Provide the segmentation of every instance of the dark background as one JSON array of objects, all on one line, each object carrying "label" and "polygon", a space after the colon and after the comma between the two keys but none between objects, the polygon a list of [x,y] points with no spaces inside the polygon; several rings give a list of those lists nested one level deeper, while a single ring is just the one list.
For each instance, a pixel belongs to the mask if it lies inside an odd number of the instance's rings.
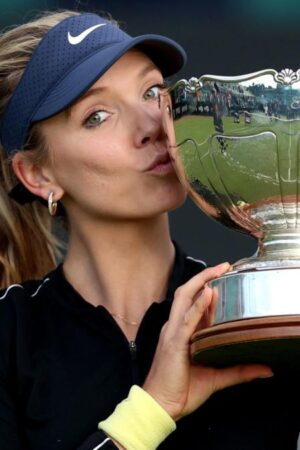
[{"label": "dark background", "polygon": [[[71,0],[0,0],[0,27],[21,23],[30,19],[35,11],[68,8],[86,11],[108,12],[121,23],[122,28],[131,34],[157,33],[166,35],[180,42],[188,53],[188,64],[178,77],[188,78],[209,73],[221,75],[238,75],[268,68],[279,70],[286,68],[297,70],[300,66],[300,0],[294,0],[174,0],[89,0],[78,2]],[[184,206],[171,214],[171,227],[172,235],[190,255],[204,259],[212,264],[225,260],[234,261],[255,251],[256,243],[253,239],[242,234],[227,229],[207,217],[188,200]]]}]

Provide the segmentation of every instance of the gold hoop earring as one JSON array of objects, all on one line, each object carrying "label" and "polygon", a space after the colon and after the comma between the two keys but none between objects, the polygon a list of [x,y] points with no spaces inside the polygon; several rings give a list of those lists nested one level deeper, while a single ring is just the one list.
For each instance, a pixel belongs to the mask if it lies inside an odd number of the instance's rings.
[{"label": "gold hoop earring", "polygon": [[55,201],[53,200],[54,192],[50,192],[48,199],[48,209],[49,213],[51,216],[55,216],[57,211],[57,201]]}]

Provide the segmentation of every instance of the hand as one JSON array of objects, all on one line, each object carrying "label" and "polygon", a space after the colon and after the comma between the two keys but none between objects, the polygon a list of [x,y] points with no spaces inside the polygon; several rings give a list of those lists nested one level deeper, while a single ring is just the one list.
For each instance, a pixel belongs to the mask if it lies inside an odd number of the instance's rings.
[{"label": "hand", "polygon": [[233,385],[250,381],[256,378],[265,378],[273,375],[269,367],[262,365],[240,365],[223,369],[218,369],[192,364],[190,360],[190,339],[194,332],[199,328],[199,324],[206,326],[210,324],[217,299],[217,291],[207,286],[207,282],[226,273],[231,268],[227,262],[203,271],[176,290],[169,319],[162,329],[152,365],[143,387],[168,413],[175,421],[191,413],[206,401],[214,392]]}]

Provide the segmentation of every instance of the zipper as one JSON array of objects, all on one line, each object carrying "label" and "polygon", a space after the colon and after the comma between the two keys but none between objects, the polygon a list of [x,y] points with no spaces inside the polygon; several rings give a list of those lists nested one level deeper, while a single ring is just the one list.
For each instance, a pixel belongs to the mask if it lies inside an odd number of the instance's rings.
[{"label": "zipper", "polygon": [[139,370],[137,363],[137,346],[136,341],[132,340],[128,341],[128,339],[125,335],[121,328],[105,307],[100,306],[99,309],[105,313],[108,319],[113,326],[118,332],[125,344],[129,350],[129,361],[131,367],[132,381],[133,384],[139,384],[140,377]]},{"label": "zipper", "polygon": [[137,345],[135,341],[131,340],[129,343],[129,348],[131,359],[131,364],[132,376],[133,384],[140,384],[140,378],[139,369],[137,363]]},{"label": "zipper", "polygon": [[137,347],[136,342],[131,340],[129,343],[129,348],[131,356],[131,360],[134,361],[136,361],[136,355]]}]

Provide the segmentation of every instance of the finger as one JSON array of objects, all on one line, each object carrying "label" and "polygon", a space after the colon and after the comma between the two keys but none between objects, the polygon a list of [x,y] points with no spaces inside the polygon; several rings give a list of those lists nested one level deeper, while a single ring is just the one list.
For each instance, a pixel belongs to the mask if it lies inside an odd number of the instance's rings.
[{"label": "finger", "polygon": [[208,310],[211,304],[213,297],[213,291],[210,287],[205,287],[199,297],[195,299],[191,306],[185,314],[184,317],[184,327],[186,332],[189,337],[195,332],[199,323],[204,317]]},{"label": "finger", "polygon": [[213,325],[214,324],[216,307],[218,299],[218,291],[216,287],[212,287],[212,299],[208,307],[204,312],[202,317],[198,323],[195,331],[199,331],[209,327]]},{"label": "finger", "polygon": [[214,322],[216,309],[219,297],[219,293],[217,287],[213,287],[212,290],[212,300],[207,313],[207,322],[206,326],[212,326]]},{"label": "finger", "polygon": [[231,267],[229,263],[225,262],[216,266],[206,269],[196,275],[178,289],[176,292],[179,291],[179,294],[183,294],[187,297],[192,298],[202,289],[205,284],[214,279],[219,277],[227,272]]},{"label": "finger", "polygon": [[218,390],[235,385],[251,381],[258,378],[268,378],[273,376],[273,373],[270,367],[264,365],[256,364],[249,365],[239,365],[223,369],[217,369],[219,373],[217,374],[216,381],[215,390]]},{"label": "finger", "polygon": [[190,307],[194,300],[195,296],[199,295],[205,284],[215,278],[217,278],[227,272],[231,268],[230,264],[226,262],[218,265],[214,267],[206,269],[190,279],[188,282],[178,288],[175,293],[173,304],[171,310],[170,316],[170,320],[173,320],[174,317],[183,316],[186,310]]}]

